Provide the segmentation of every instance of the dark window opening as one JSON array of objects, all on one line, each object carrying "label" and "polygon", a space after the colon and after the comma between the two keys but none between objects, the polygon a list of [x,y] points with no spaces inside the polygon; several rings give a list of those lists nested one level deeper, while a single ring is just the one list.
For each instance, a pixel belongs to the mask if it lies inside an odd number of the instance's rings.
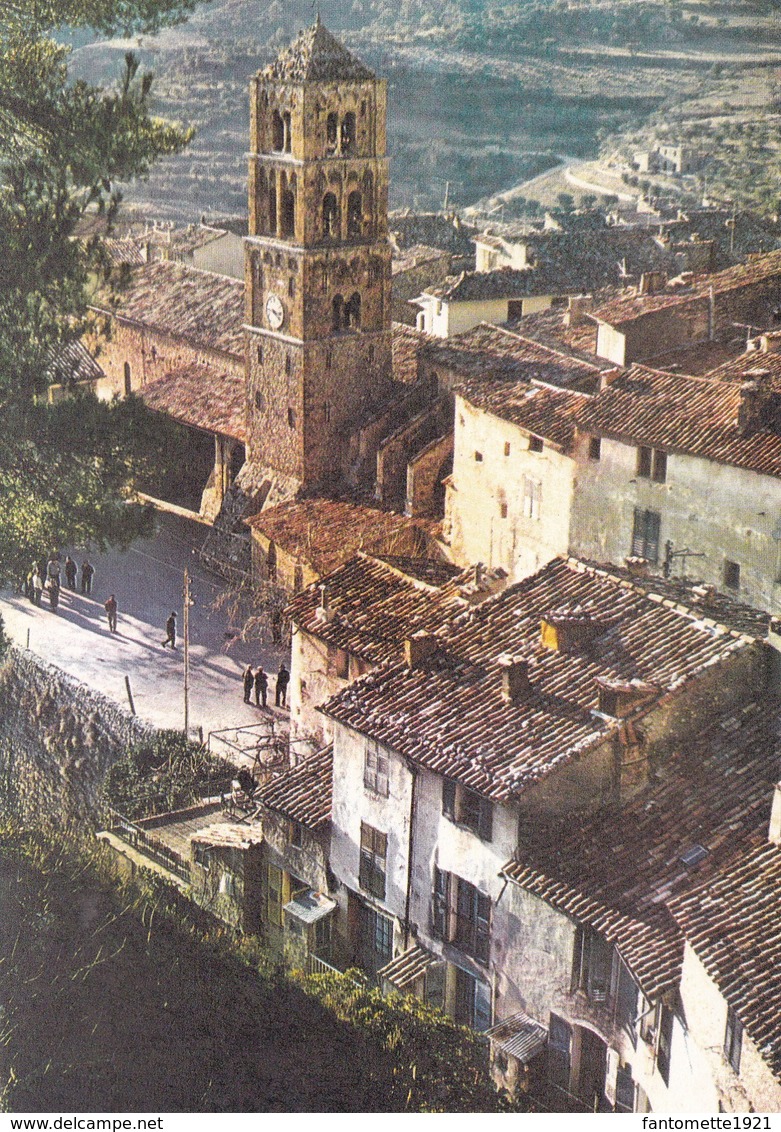
[{"label": "dark window opening", "polygon": [[726,588],[737,591],[740,587],[740,564],[730,560],[725,560],[724,567],[724,584]]},{"label": "dark window opening", "polygon": [[338,144],[338,115],[332,112],[327,115],[326,130],[326,145],[327,153],[331,154],[335,152]]},{"label": "dark window opening", "polygon": [[297,564],[294,568],[294,592],[298,592],[304,588],[304,580],[303,567]]},{"label": "dark window opening", "polygon": [[613,946],[599,933],[589,928],[579,928],[576,936],[573,960],[573,981],[576,988],[584,992],[592,1002],[603,1003],[607,1001],[611,993],[613,960],[615,953]]},{"label": "dark window opening", "polygon": [[277,200],[276,187],[272,184],[269,189],[269,229],[272,234],[276,234],[277,222]]},{"label": "dark window opening", "polygon": [[366,823],[361,822],[361,833],[359,869],[359,884],[363,890],[380,899],[385,898],[387,846],[387,834],[382,833]]},{"label": "dark window opening", "polygon": [[393,919],[381,914],[361,903],[359,915],[359,962],[364,969],[374,974],[391,959],[393,948]]},{"label": "dark window opening", "polygon": [[740,1073],[740,1067],[742,1047],[743,1026],[732,1007],[728,1006],[724,1045],[724,1056],[736,1073]]},{"label": "dark window opening", "polygon": [[330,402],[325,402],[323,406],[323,414],[325,423],[330,423],[331,419],[331,406]]},{"label": "dark window opening", "polygon": [[124,383],[124,390],[126,397],[130,394],[132,389],[131,376],[131,368],[129,363],[125,362],[123,367]]},{"label": "dark window opening", "polygon": [[283,148],[285,152],[291,152],[292,144],[291,113],[288,111],[283,112],[283,135],[284,141]]},{"label": "dark window opening", "polygon": [[476,450],[474,453],[474,458],[475,462],[481,462],[483,461],[483,457],[482,453]]},{"label": "dark window opening", "polygon": [[291,846],[299,848],[303,846],[304,837],[302,825],[296,821],[290,821],[288,828],[288,841]]},{"label": "dark window opening", "polygon": [[632,1067],[627,1063],[620,1062],[616,1076],[615,1111],[629,1113],[634,1112],[635,1094],[635,1085],[632,1075]]},{"label": "dark window opening", "polygon": [[339,237],[339,211],[337,199],[334,193],[329,192],[324,195],[322,206],[322,222],[323,236],[331,238]]},{"label": "dark window opening", "polygon": [[272,115],[272,147],[274,151],[281,152],[284,150],[285,133],[283,119],[279,111],[275,110]]},{"label": "dark window opening", "polygon": [[599,699],[599,710],[608,716],[615,717],[618,709],[618,694],[615,689],[600,687],[598,695]]},{"label": "dark window opening", "polygon": [[535,436],[531,436],[529,442],[529,450],[535,452],[542,452],[544,447],[544,443],[542,438]]},{"label": "dark window opening", "polygon": [[325,355],[325,368],[329,370],[332,366],[332,360],[333,356],[332,351],[328,349]]},{"label": "dark window opening", "polygon": [[387,798],[389,791],[389,761],[386,753],[372,743],[372,741],[368,741],[365,756],[364,779],[364,788]]},{"label": "dark window opening", "polygon": [[443,778],[442,809],[443,814],[456,823],[465,827],[485,841],[491,841],[493,806],[490,800],[451,779]]},{"label": "dark window opening", "polygon": [[368,353],[368,361],[370,365],[374,364],[376,356],[376,351],[374,345],[370,345]]},{"label": "dark window opening", "polygon": [[295,232],[295,196],[294,192],[288,189],[283,192],[282,197],[281,234],[284,237],[292,237]]},{"label": "dark window opening", "polygon": [[266,564],[267,576],[270,581],[275,581],[277,574],[277,558],[275,544],[271,541],[267,553]]},{"label": "dark window opening", "polygon": [[296,413],[293,408],[289,407],[287,411],[287,415],[288,425],[290,429],[296,429]]},{"label": "dark window opening", "polygon": [[479,1031],[487,1029],[491,1023],[491,994],[488,985],[476,979],[470,974],[459,968],[455,968],[455,998],[454,1021],[459,1025],[467,1026]]},{"label": "dark window opening", "polygon": [[652,479],[656,482],[663,483],[666,481],[667,469],[667,453],[663,451],[654,449],[653,454]]},{"label": "dark window opening", "polygon": [[362,233],[363,222],[362,211],[362,200],[360,192],[354,191],[349,194],[347,208],[347,231],[348,237],[359,237]]},{"label": "dark window opening", "polygon": [[507,518],[508,514],[508,506],[506,502],[502,502],[500,505],[500,518]]},{"label": "dark window opening", "polygon": [[572,1028],[563,1019],[551,1013],[549,1019],[549,1027],[547,1057],[547,1075],[550,1085],[569,1092],[571,1069]]},{"label": "dark window opening", "polygon": [[601,437],[590,437],[589,442],[589,459],[596,461],[601,459]]},{"label": "dark window opening", "polygon": [[346,155],[351,153],[355,147],[356,133],[356,118],[354,112],[349,112],[344,115],[341,127],[341,153]]},{"label": "dark window opening", "polygon": [[291,276],[288,281],[288,295],[290,298],[294,298],[296,293],[296,287],[295,278]]},{"label": "dark window opening", "polygon": [[365,100],[364,99],[361,103],[361,105],[360,112],[362,117],[366,115],[367,104]]},{"label": "dark window opening", "polygon": [[637,450],[636,475],[639,477],[650,478],[652,469],[652,452],[651,448],[640,446]]},{"label": "dark window opening", "polygon": [[666,1007],[662,1005],[661,1010],[657,1056],[657,1067],[662,1078],[666,1085],[669,1085],[671,1051],[674,1014]]},{"label": "dark window opening", "polygon": [[435,875],[432,905],[432,931],[439,938],[447,942],[451,942],[480,962],[487,963],[489,958],[491,903],[490,897],[456,875],[435,868]]},{"label": "dark window opening", "polygon": [[257,363],[262,366],[264,357],[263,352],[263,346],[258,344],[256,354],[257,352]]},{"label": "dark window opening", "polygon": [[[336,294],[332,301],[332,329],[336,331],[341,329],[343,324],[343,315],[344,301],[342,295]],[[330,361],[327,363],[330,365]]]},{"label": "dark window opening", "polygon": [[347,328],[359,328],[361,324],[361,297],[359,293],[355,291],[344,307],[344,323]]},{"label": "dark window opening", "polygon": [[261,412],[265,410],[265,399],[263,395],[260,391],[255,391],[254,401],[256,410],[261,411]]},{"label": "dark window opening", "polygon": [[511,447],[510,442],[505,442],[504,447],[504,456],[506,457],[510,456],[511,452]]},{"label": "dark window opening", "polygon": [[634,521],[631,551],[632,556],[644,558],[653,563],[658,561],[660,529],[660,513],[635,508],[634,513]]},{"label": "dark window opening", "polygon": [[290,354],[286,354],[285,359],[285,372],[287,376],[290,376],[292,372],[292,360]]}]

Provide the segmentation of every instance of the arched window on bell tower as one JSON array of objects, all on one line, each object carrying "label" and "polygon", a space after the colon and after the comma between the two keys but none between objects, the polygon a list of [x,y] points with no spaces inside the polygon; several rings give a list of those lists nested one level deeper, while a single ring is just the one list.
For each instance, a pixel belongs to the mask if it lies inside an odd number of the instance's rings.
[{"label": "arched window on bell tower", "polygon": [[324,237],[338,238],[339,234],[339,209],[337,199],[334,193],[328,191],[323,198],[322,211],[322,223],[323,233]]},{"label": "arched window on bell tower", "polygon": [[295,176],[292,176],[289,184],[283,178],[280,206],[281,204],[281,237],[288,238],[295,236]]},{"label": "arched window on bell tower", "polygon": [[328,113],[326,124],[326,153],[330,155],[336,152],[338,145],[338,115],[334,112]]},{"label": "arched window on bell tower", "polygon": [[277,193],[275,181],[273,175],[270,178],[268,193],[268,230],[270,234],[276,235],[277,225]]},{"label": "arched window on bell tower", "polygon": [[274,110],[272,116],[272,147],[275,152],[284,152],[285,135],[284,122],[282,116],[278,110]]},{"label": "arched window on bell tower", "polygon": [[362,197],[361,193],[357,191],[353,191],[348,195],[347,214],[347,233],[348,237],[358,237],[362,235],[363,227],[362,202]]},{"label": "arched window on bell tower", "polygon": [[347,112],[342,120],[341,133],[341,143],[340,150],[342,155],[349,155],[354,152],[356,139],[356,118],[354,112]]},{"label": "arched window on bell tower", "polygon": [[285,153],[290,153],[292,148],[291,112],[285,111],[282,116],[283,120],[283,148]]},{"label": "arched window on bell tower", "polygon": [[344,306],[344,325],[348,328],[359,328],[361,321],[361,298],[359,293],[355,292]]}]

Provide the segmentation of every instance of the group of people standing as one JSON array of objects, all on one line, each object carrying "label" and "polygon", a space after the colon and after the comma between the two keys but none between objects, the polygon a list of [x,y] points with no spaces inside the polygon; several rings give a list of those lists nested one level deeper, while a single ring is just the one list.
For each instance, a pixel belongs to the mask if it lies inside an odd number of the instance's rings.
[{"label": "group of people standing", "polygon": [[[33,604],[41,607],[43,594],[46,591],[52,611],[56,611],[59,604],[61,585],[61,575],[64,570],[66,584],[69,589],[75,592],[77,588],[78,566],[70,555],[66,556],[64,564],[61,563],[60,554],[51,554],[44,570],[39,562],[34,562],[23,583],[23,591]],[[81,566],[81,594],[90,595],[92,591],[92,585],[95,569],[86,557]]]},{"label": "group of people standing", "polygon": [[[254,688],[255,704],[259,707],[267,708],[267,701],[269,676],[259,664],[254,669],[252,664],[248,664],[243,675],[244,703],[250,703]],[[276,676],[275,699],[276,706],[285,706],[287,689],[290,678],[290,674],[283,661]]]}]

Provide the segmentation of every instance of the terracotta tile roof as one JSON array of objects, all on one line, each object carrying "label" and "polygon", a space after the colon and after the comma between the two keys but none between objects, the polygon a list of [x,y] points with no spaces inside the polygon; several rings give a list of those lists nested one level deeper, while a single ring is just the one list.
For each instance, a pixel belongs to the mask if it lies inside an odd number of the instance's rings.
[{"label": "terracotta tile roof", "polygon": [[548,1039],[548,1029],[537,1022],[524,1012],[521,1011],[489,1028],[485,1033],[493,1045],[516,1058],[523,1064],[527,1064],[546,1047]]},{"label": "terracotta tile roof", "polygon": [[230,370],[219,370],[213,366],[193,364],[172,371],[164,377],[141,388],[138,393],[150,408],[165,413],[187,425],[233,438],[244,443],[246,439],[246,394],[244,376]]},{"label": "terracotta tile roof", "polygon": [[59,347],[50,347],[46,353],[46,378],[52,382],[59,384],[66,384],[70,381],[78,382],[95,381],[105,377],[105,373],[94,357],[79,340]]},{"label": "terracotta tile roof", "polygon": [[434,630],[448,613],[463,608],[466,603],[455,580],[432,584],[409,575],[388,561],[362,553],[321,580],[325,584],[329,612],[328,619],[318,615],[320,600],[319,584],[313,585],[298,594],[288,606],[288,613],[297,628],[374,664],[401,659],[404,639],[421,630]]},{"label": "terracotta tile roof", "polygon": [[408,556],[388,555],[378,555],[373,556],[378,560],[390,566],[408,576],[433,586],[442,586],[462,572],[460,568],[449,562],[425,558],[413,558]]},{"label": "terracotta tile roof", "polygon": [[[565,325],[564,317],[566,312],[559,308],[549,309],[524,316],[522,319],[507,323],[507,327],[541,344],[579,356],[602,369],[610,368],[613,364],[595,355],[597,335],[597,328],[593,320],[585,317],[571,326]],[[592,299],[592,306],[598,305],[614,295],[627,293],[623,288],[607,289]]]},{"label": "terracotta tile roof", "polygon": [[483,322],[466,333],[444,340],[432,340],[423,348],[422,356],[429,366],[445,368],[467,378],[480,377],[529,382],[534,379],[554,385],[591,391],[598,386],[600,367],[593,361],[577,357],[565,350],[537,342],[523,333],[526,319],[515,329]]},{"label": "terracotta tile roof", "polygon": [[589,399],[589,394],[547,386],[539,382],[523,383],[502,383],[474,381],[456,387],[456,392],[477,408],[520,427],[529,432],[552,442],[565,452],[570,452],[575,437],[577,415]]},{"label": "terracotta tile roof", "polygon": [[[779,707],[765,701],[722,716],[704,734],[671,755],[658,769],[656,782],[623,806],[547,819],[539,817],[521,829],[517,859],[505,865],[504,875],[584,925],[593,927],[614,943],[645,993],[652,998],[676,986],[680,976],[685,938],[670,909],[705,926],[700,944],[710,930],[712,952],[738,968],[738,954],[726,959],[726,937],[742,923],[738,898],[733,905],[728,887],[748,871],[738,863],[757,836],[764,836],[768,824],[772,787],[778,772],[777,738]],[[700,845],[706,852],[696,864],[686,865],[683,856]],[[773,960],[769,953],[767,971],[776,971],[780,945],[776,937]],[[776,888],[773,927],[777,937],[778,883],[781,871],[774,871]],[[750,923],[749,900],[742,905]],[[757,924],[764,921],[758,902]],[[714,891],[719,894],[709,901],[704,894]],[[748,979],[744,1002],[752,992]],[[747,883],[742,896],[747,897],[751,886]],[[781,1006],[781,987],[775,996]],[[740,882],[733,887],[737,899]]]},{"label": "terracotta tile roof", "polygon": [[584,431],[691,455],[773,476],[781,475],[781,437],[763,426],[748,435],[741,435],[737,422],[741,395],[740,386],[734,381],[717,381],[706,378],[666,373],[635,365],[620,375],[602,392],[584,405],[577,422]]},{"label": "terracotta tile roof", "polygon": [[346,50],[322,24],[318,16],[316,23],[300,32],[294,42],[280,53],[274,62],[260,72],[261,77],[266,80],[294,82],[315,81],[362,81],[374,78],[374,73]]},{"label": "terracotta tile roof", "polygon": [[727,1001],[734,1009],[748,1034],[777,1078],[781,1081],[781,1030],[778,1025],[781,1014],[781,931],[781,847],[767,843],[764,829],[759,828],[752,850],[737,858],[729,870],[696,886],[693,890],[671,900],[671,909],[683,933]]},{"label": "terracotta tile roof", "polygon": [[494,299],[507,299],[532,295],[540,293],[538,276],[531,268],[517,269],[503,267],[490,272],[465,271],[456,276],[448,276],[442,283],[426,288],[423,294],[453,302],[486,301]]},{"label": "terracotta tile roof", "polygon": [[[243,360],[244,284],[240,281],[174,262],[160,261],[133,270],[127,288],[120,293],[116,313],[118,317],[199,346],[229,354]],[[105,303],[100,309],[110,310]]]},{"label": "terracotta tile roof", "polygon": [[102,246],[110,263],[117,266],[125,264],[132,266],[143,266],[147,262],[143,246],[143,242],[135,238],[103,238]]},{"label": "terracotta tile roof", "polygon": [[[750,645],[755,639],[714,621],[692,602],[691,610],[657,592],[657,579],[632,580],[575,560],[556,559],[537,573],[467,611],[441,620],[435,652],[410,671],[402,664],[387,663],[342,691],[321,708],[331,718],[369,736],[436,773],[450,776],[494,800],[509,800],[600,743],[625,724],[595,713],[599,703],[598,677],[653,686],[650,703],[684,686],[692,677]],[[590,646],[577,651],[558,651],[541,646],[540,620],[558,611],[590,617],[596,634]],[[512,703],[503,699],[500,658],[507,653],[528,663],[529,687]]]},{"label": "terracotta tile roof", "polygon": [[763,387],[771,388],[775,391],[781,391],[781,353],[758,350],[748,350],[741,353],[709,371],[708,377],[715,380],[739,382],[760,378]]},{"label": "terracotta tile roof", "polygon": [[392,257],[392,274],[396,275],[416,268],[423,264],[449,257],[451,254],[447,250],[423,244],[415,244],[401,250]]},{"label": "terracotta tile roof", "polygon": [[394,539],[411,540],[423,549],[430,538],[436,535],[440,525],[432,520],[409,518],[394,512],[385,511],[350,502],[317,498],[285,502],[246,519],[247,524],[273,541],[276,546],[299,561],[307,563],[320,576],[329,573],[362,549],[369,551],[392,551]]},{"label": "terracotta tile roof", "polygon": [[313,830],[321,829],[330,822],[333,780],[333,746],[329,745],[273,780],[256,793],[256,801]]},{"label": "terracotta tile roof", "polygon": [[775,251],[765,255],[760,255],[750,258],[747,263],[734,266],[713,274],[697,276],[693,280],[691,286],[682,291],[667,291],[657,294],[619,298],[593,311],[593,318],[615,327],[626,325],[651,312],[688,304],[698,300],[706,301],[712,288],[715,297],[733,290],[781,277],[781,251]]}]

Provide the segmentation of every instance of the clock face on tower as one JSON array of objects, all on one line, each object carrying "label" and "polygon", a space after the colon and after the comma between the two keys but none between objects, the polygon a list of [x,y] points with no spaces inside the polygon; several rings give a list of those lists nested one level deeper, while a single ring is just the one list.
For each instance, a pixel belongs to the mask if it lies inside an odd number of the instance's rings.
[{"label": "clock face on tower", "polygon": [[266,312],[269,324],[273,330],[278,330],[283,324],[285,317],[285,310],[282,302],[278,295],[271,293],[268,297],[266,303]]}]

